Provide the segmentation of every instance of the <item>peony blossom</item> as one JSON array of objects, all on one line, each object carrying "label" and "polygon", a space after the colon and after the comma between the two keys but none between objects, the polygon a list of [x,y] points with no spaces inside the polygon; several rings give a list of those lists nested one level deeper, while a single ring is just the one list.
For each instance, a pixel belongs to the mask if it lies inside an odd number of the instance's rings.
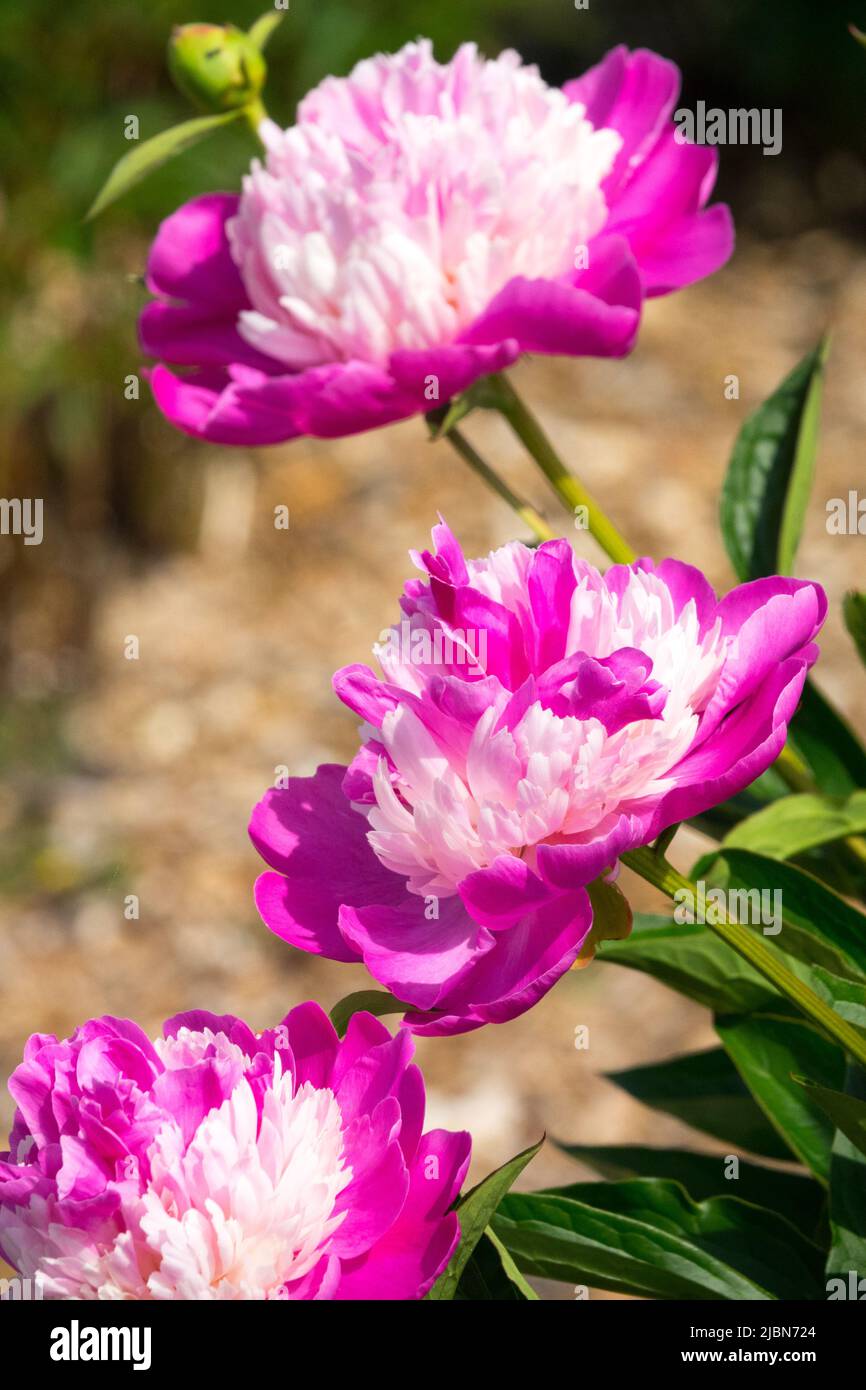
[{"label": "peony blossom", "polygon": [[317,1004],[305,1003],[291,1011],[280,1026],[256,1036],[242,1020],[203,1012],[183,1013],[165,1023],[164,1037],[153,1042],[132,1022],[105,1017],[84,1023],[68,1041],[34,1034],[8,1086],[17,1106],[9,1153],[0,1155],[0,1254],[25,1277],[39,1281],[45,1298],[138,1300],[287,1299],[415,1299],[423,1296],[447,1264],[460,1233],[452,1206],[469,1163],[469,1135],[436,1130],[423,1134],[424,1086],[405,1029],[395,1037],[369,1013],[355,1014],[342,1042]]},{"label": "peony blossom", "polygon": [[477,561],[467,560],[444,523],[434,530],[435,552],[412,556],[425,577],[406,584],[401,621],[376,648],[383,677],[364,666],[346,667],[334,677],[338,696],[363,720],[360,750],[350,767],[328,766],[268,793],[252,814],[252,840],[273,870],[259,878],[256,893],[261,917],[276,934],[299,948],[344,961],[359,961],[407,1006],[406,1023],[420,1033],[453,1033],[512,1018],[532,1006],[577,959],[593,921],[587,885],[615,867],[622,852],[652,842],[666,827],[705,811],[749,785],[779,754],[816,649],[813,641],[826,613],[826,596],[817,584],[774,576],[740,586],[719,601],[700,571],[674,560],[612,566],[603,576],[558,539],[533,550],[514,542]]},{"label": "peony blossom", "polygon": [[445,65],[435,62],[429,40],[360,63],[347,78],[328,78],[299,104],[296,124],[285,131],[267,119],[259,128],[266,152],[245,177],[241,193],[196,197],[163,222],[150,254],[147,279],[154,298],[141,317],[142,348],[162,363],[151,374],[156,401],[169,420],[190,434],[226,444],[271,444],[304,434],[329,437],[350,434],[425,411],[514,362],[522,352],[618,357],[635,341],[643,298],[676,290],[716,270],[731,254],[734,233],[726,206],[705,207],[715,182],[716,152],[678,141],[672,118],[680,82],[677,67],[653,53],[616,48],[581,78],[553,90],[512,51],[488,62],[468,43]]}]

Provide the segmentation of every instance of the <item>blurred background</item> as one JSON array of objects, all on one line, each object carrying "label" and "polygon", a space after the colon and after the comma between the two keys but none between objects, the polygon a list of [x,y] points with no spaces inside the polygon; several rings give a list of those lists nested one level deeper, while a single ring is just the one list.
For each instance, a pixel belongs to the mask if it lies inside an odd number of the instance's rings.
[{"label": "blurred background", "polygon": [[[226,130],[170,165],[92,225],[81,219],[112,165],[125,150],[124,117],[138,115],[143,139],[190,114],[167,79],[163,50],[172,24],[196,20],[249,24],[264,0],[68,0],[5,0],[0,7],[0,67],[3,77],[0,275],[5,296],[0,383],[0,496],[44,498],[45,539],[38,547],[0,536],[0,768],[0,1079],[5,1081],[32,1030],[67,1033],[82,1019],[104,1012],[133,1016],[154,1032],[168,1014],[192,1006],[239,1013],[262,1028],[311,995],[326,1007],[368,981],[363,971],[298,955],[266,933],[251,904],[257,860],[245,836],[249,810],[282,767],[306,775],[321,761],[349,760],[356,745],[355,721],[330,693],[337,666],[366,659],[411,569],[405,551],[423,542],[439,508],[472,554],[520,534],[511,516],[417,420],[336,443],[303,441],[251,455],[190,442],[161,421],[143,383],[140,401],[125,399],[124,379],[141,368],[135,331],[147,245],[160,219],[197,191],[235,187],[254,150],[250,135]],[[734,261],[710,281],[648,306],[637,350],[625,363],[534,360],[517,368],[516,379],[563,453],[639,549],[700,563],[721,589],[733,582],[717,535],[717,500],[728,454],[740,424],[829,325],[834,331],[818,480],[799,570],[824,582],[833,601],[818,681],[864,732],[863,687],[838,614],[843,590],[865,582],[862,538],[826,535],[825,501],[864,484],[866,421],[866,53],[846,33],[849,19],[866,26],[865,0],[693,0],[649,6],[639,0],[597,0],[577,11],[571,0],[295,1],[268,49],[270,114],[288,124],[304,90],[370,53],[428,33],[442,59],[469,38],[491,55],[512,45],[556,84],[594,64],[611,45],[650,46],[681,64],[685,104],[782,108],[783,152],[767,158],[754,146],[721,150],[720,196],[732,204],[740,238]],[[595,1143],[678,1141],[680,1132],[605,1082],[603,1072],[713,1044],[708,1015],[641,976],[600,964],[568,976],[534,1011],[505,1027],[418,1046],[430,1088],[431,1123],[472,1128],[479,1174],[541,1134]],[[561,515],[502,426],[474,416],[466,431],[554,521]],[[525,1178],[534,1186],[571,1179],[578,1171],[549,1145]],[[686,832],[673,855],[686,868],[701,842]],[[276,505],[290,508],[289,531],[273,529]],[[635,885],[635,903],[656,908],[651,890]],[[740,399],[725,399],[725,377],[739,377]],[[589,1027],[589,1050],[574,1049],[575,1028]],[[0,1105],[4,1137],[12,1111],[4,1089]],[[138,637],[139,660],[124,657],[128,637]],[[574,543],[598,561],[588,537]]]}]

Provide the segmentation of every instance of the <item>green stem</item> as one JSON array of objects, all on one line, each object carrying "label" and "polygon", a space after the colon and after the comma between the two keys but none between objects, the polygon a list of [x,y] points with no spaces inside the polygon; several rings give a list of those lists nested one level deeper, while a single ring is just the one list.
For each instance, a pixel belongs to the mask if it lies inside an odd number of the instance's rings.
[{"label": "green stem", "polygon": [[[866,1039],[789,970],[764,944],[753,930],[729,919],[726,914],[720,922],[706,922],[708,926],[824,1031],[862,1065],[866,1065]],[[677,871],[663,856],[658,856],[649,846],[624,853],[621,857],[623,863],[670,898],[685,890],[699,907],[703,893],[694,882]]]},{"label": "green stem", "polygon": [[[444,436],[456,452],[469,466],[523,521],[540,541],[553,540],[556,534],[533,507],[514,492],[510,487],[480,455],[457,428],[451,428]],[[432,433],[435,429],[435,421],[427,416]]]},{"label": "green stem", "polygon": [[858,869],[862,872],[866,867],[866,838],[861,835],[852,835],[845,838],[843,842],[846,852],[856,861]]},{"label": "green stem", "polygon": [[262,121],[267,119],[267,110],[260,98],[256,98],[243,107],[245,120],[264,149],[264,144],[259,134],[259,127]]},{"label": "green stem", "polygon": [[790,745],[786,744],[777,758],[774,767],[790,789],[796,792],[816,792],[816,786],[806,765]]},{"label": "green stem", "polygon": [[588,521],[588,529],[610,558],[617,563],[631,564],[637,557],[635,552],[585,488],[571,473],[559,457],[537,419],[524,404],[504,374],[488,379],[490,391],[488,403],[502,414],[542,471],[565,506],[574,515],[577,508],[585,508]]}]

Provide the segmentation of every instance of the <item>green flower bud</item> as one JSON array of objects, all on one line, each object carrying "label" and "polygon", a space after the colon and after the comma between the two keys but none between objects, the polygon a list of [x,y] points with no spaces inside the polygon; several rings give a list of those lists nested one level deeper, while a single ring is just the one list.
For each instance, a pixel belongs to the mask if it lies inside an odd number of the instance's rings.
[{"label": "green flower bud", "polygon": [[221,26],[199,23],[193,23],[174,28],[168,48],[169,69],[176,86],[198,108],[207,112],[224,112],[256,103],[266,80],[266,65],[261,53],[246,33],[231,25]]}]

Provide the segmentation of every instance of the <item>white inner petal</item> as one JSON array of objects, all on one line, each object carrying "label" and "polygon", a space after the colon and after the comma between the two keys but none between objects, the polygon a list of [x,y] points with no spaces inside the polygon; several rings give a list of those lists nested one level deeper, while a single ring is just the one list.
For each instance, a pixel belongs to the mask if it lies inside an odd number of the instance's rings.
[{"label": "white inner petal", "polygon": [[[284,1284],[302,1277],[314,1268],[346,1215],[334,1206],[354,1175],[344,1159],[341,1111],[332,1090],[303,1083],[294,1094],[292,1076],[283,1072],[277,1055],[259,1109],[250,1083],[242,1078],[222,1105],[206,1114],[187,1146],[178,1123],[168,1117],[149,1149],[150,1179],[139,1197],[137,1175],[131,1178],[122,1204],[127,1230],[119,1235],[111,1219],[102,1230],[67,1228],[51,1220],[45,1199],[34,1195],[28,1207],[4,1212],[3,1244],[25,1276],[41,1275],[45,1297],[62,1299],[155,1300],[260,1300],[280,1296]],[[222,1035],[181,1029],[175,1038],[154,1043],[169,1070],[193,1065],[207,1055],[242,1061],[244,1053]]]},{"label": "white inner petal", "polygon": [[240,314],[239,331],[249,343],[297,369],[351,358],[382,365],[395,349],[420,349],[453,342],[513,277],[556,278],[574,270],[576,253],[602,228],[607,210],[600,186],[622,142],[613,130],[593,130],[581,106],[545,84],[535,68],[523,66],[513,52],[487,62],[466,44],[446,66],[436,63],[428,40],[361,64],[347,79],[328,79],[301,103],[297,124],[285,131],[266,125],[267,156],[245,179],[239,210],[228,229],[231,246],[253,308]]},{"label": "white inner petal", "polygon": [[[478,721],[464,758],[457,754],[453,739],[447,756],[413,709],[403,703],[387,714],[375,736],[387,750],[397,775],[382,758],[373,783],[376,805],[357,807],[368,815],[370,844],[384,865],[406,877],[409,889],[418,894],[454,895],[462,878],[506,852],[522,856],[532,865],[537,845],[587,837],[624,803],[663,795],[674,784],[669,774],[693,744],[700,717],[717,686],[732,644],[717,624],[702,636],[693,600],[677,616],[668,586],[656,574],[632,570],[623,594],[612,593],[590,567],[579,567],[580,578],[572,599],[566,655],[580,652],[603,659],[624,648],[636,648],[652,659],[652,679],[668,689],[661,717],[636,719],[611,734],[599,718],[562,717],[535,701],[512,730],[493,731],[509,696],[504,689]],[[528,550],[512,545],[468,566],[472,585],[518,614],[528,611],[526,573]],[[412,690],[411,667],[389,662],[387,678]]]}]

